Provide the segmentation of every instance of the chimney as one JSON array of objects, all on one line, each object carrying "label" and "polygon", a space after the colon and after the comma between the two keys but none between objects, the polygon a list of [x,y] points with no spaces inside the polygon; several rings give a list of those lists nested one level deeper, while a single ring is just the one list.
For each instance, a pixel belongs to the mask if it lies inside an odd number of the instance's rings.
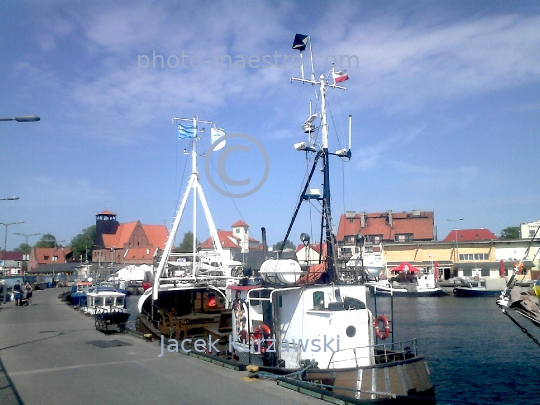
[{"label": "chimney", "polygon": [[365,212],[361,212],[360,214],[360,218],[361,228],[365,228],[366,226],[366,214]]},{"label": "chimney", "polygon": [[388,218],[388,223],[391,228],[393,225],[393,219],[392,210],[387,210]]},{"label": "chimney", "polygon": [[268,248],[266,238],[266,232],[265,227],[262,227],[261,229],[262,235],[262,239],[263,255],[263,259],[266,260],[267,260],[267,254]]}]

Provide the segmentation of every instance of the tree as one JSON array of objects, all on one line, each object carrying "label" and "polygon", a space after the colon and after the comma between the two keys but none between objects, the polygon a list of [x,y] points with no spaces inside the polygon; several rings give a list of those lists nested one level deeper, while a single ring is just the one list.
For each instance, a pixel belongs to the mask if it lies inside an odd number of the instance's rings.
[{"label": "tree", "polygon": [[57,242],[55,236],[49,233],[45,234],[44,234],[34,247],[39,248],[50,248],[57,247]]},{"label": "tree", "polygon": [[96,235],[96,226],[92,225],[82,231],[82,232],[72,239],[71,243],[71,247],[73,254],[74,259],[78,260],[82,257],[85,261],[91,261],[94,242]]},{"label": "tree", "polygon": [[501,231],[500,239],[506,240],[515,239],[519,239],[520,235],[520,227],[516,226],[513,226],[505,228]]},{"label": "tree", "polygon": [[[285,249],[295,249],[295,246],[293,242],[287,239],[285,242],[284,250]],[[283,242],[281,241],[280,241],[273,245],[273,250],[275,251],[279,251]]]},{"label": "tree", "polygon": [[[193,232],[190,231],[186,233],[185,232],[184,237],[182,243],[175,249],[174,250],[175,252],[184,253],[192,253],[193,251]],[[196,240],[196,246],[198,246],[200,241]]]},{"label": "tree", "polygon": [[29,244],[25,243],[21,243],[19,247],[14,249],[15,252],[21,252],[24,254],[30,254],[32,249],[32,248]]}]

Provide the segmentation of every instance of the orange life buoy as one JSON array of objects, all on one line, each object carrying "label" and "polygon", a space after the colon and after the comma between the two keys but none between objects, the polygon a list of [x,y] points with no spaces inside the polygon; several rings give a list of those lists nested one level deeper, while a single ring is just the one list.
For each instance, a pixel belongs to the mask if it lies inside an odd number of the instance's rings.
[{"label": "orange life buoy", "polygon": [[261,353],[265,353],[266,351],[266,345],[264,342],[260,342],[262,338],[266,339],[270,336],[271,332],[271,331],[270,327],[265,324],[261,324],[261,325],[256,327],[252,335],[254,347],[258,348],[261,352]]},{"label": "orange life buoy", "polygon": [[[384,315],[379,315],[378,317],[373,320],[373,325],[375,329],[378,338],[382,340],[383,340],[387,339],[390,333],[390,329],[389,322],[386,316]],[[383,322],[384,328],[384,332],[379,328],[380,322]]]}]

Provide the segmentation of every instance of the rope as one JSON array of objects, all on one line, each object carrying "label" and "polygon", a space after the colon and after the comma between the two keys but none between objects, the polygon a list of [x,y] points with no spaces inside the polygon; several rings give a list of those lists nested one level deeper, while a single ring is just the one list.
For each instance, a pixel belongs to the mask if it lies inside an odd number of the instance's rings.
[{"label": "rope", "polygon": [[507,310],[500,305],[499,306],[504,314],[508,316],[513,323],[519,327],[522,332],[526,334],[529,338],[533,340],[533,342],[537,344],[540,348],[540,342],[533,336],[529,333],[527,329],[521,326],[507,311]]}]

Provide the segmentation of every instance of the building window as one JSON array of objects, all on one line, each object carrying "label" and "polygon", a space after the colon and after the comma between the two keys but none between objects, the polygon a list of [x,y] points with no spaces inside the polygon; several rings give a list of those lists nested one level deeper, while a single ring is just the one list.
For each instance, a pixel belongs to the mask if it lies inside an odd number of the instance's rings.
[{"label": "building window", "polygon": [[52,261],[54,262],[58,261],[58,256],[53,256]]},{"label": "building window", "polygon": [[471,277],[472,275],[472,269],[463,269],[463,276],[466,277]]},{"label": "building window", "polygon": [[484,261],[489,260],[489,255],[485,253],[478,253],[474,254],[471,253],[467,254],[459,254],[459,260],[468,261],[466,260],[473,261]]},{"label": "building window", "polygon": [[490,269],[481,269],[481,276],[484,277],[490,276]]},{"label": "building window", "polygon": [[530,228],[529,233],[529,237],[532,238],[535,236],[536,232],[536,230],[531,230]]},{"label": "building window", "polygon": [[413,234],[396,234],[394,238],[394,241],[397,242],[411,242],[415,239],[413,239]]},{"label": "building window", "polygon": [[373,253],[373,246],[365,246],[365,253]]},{"label": "building window", "polygon": [[367,235],[366,238],[366,242],[371,243],[381,243],[383,238],[383,235]]},{"label": "building window", "polygon": [[235,233],[240,233],[240,229],[238,227],[236,230],[235,228]]},{"label": "building window", "polygon": [[341,251],[343,255],[351,255],[352,253],[351,248],[342,248]]}]

